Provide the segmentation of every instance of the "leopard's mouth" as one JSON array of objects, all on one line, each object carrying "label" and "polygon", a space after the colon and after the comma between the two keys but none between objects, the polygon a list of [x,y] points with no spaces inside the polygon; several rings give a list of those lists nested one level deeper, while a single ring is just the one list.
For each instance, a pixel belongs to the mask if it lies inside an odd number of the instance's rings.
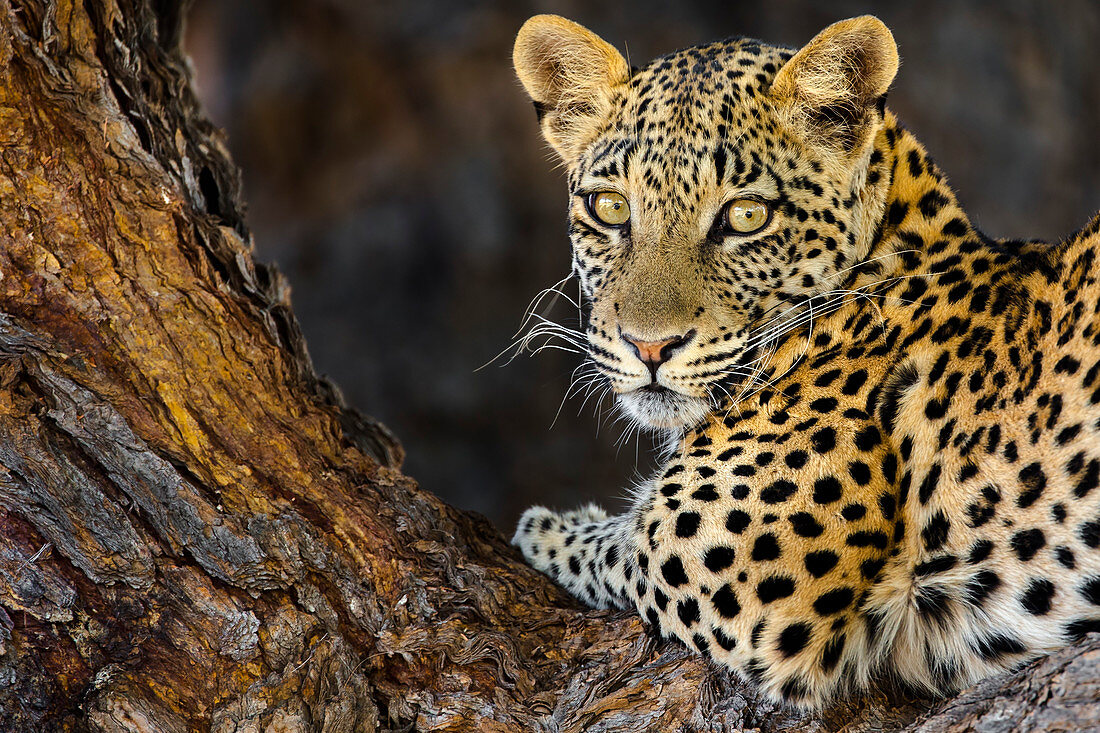
[{"label": "leopard's mouth", "polygon": [[684,394],[654,382],[642,387],[618,395],[619,404],[622,410],[630,417],[646,427],[659,430],[683,430],[695,425],[709,414],[711,406],[709,400]]}]

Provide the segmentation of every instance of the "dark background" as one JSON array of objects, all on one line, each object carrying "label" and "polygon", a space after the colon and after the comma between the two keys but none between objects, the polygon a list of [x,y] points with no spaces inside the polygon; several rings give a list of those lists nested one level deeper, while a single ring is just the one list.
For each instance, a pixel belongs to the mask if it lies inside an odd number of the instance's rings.
[{"label": "dark background", "polygon": [[834,20],[872,11],[892,27],[903,61],[888,102],[947,172],[976,222],[991,236],[1055,239],[1081,227],[1100,205],[1100,1],[1050,2],[639,2],[364,2],[360,0],[197,0],[187,36],[200,94],[241,166],[259,260],[275,261],[293,285],[293,302],[318,369],[339,384],[351,404],[390,425],[409,451],[405,470],[451,504],[483,512],[507,532],[523,507],[536,502],[564,508],[595,499],[616,506],[633,480],[650,466],[646,441],[631,437],[616,447],[622,431],[608,416],[598,426],[593,402],[570,399],[553,422],[576,360],[557,350],[474,371],[509,344],[531,297],[566,274],[569,264],[563,175],[538,134],[534,113],[511,71],[511,39],[526,17],[539,12],[557,12],[588,26],[640,63],[679,47],[739,34],[799,47]]}]

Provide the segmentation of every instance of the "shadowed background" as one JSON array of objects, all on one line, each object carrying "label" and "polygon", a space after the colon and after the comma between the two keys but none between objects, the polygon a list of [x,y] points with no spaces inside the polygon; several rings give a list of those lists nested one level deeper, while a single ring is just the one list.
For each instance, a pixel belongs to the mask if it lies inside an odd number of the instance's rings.
[{"label": "shadowed background", "polygon": [[[276,262],[293,286],[293,302],[316,365],[338,384],[351,404],[392,427],[408,451],[405,471],[450,503],[484,513],[507,532],[523,507],[539,502],[563,508],[594,499],[615,509],[633,480],[651,468],[647,439],[623,435],[607,403],[598,422],[596,401],[573,397],[560,407],[578,357],[555,350],[474,371],[510,344],[530,298],[568,273],[564,177],[539,135],[533,110],[511,71],[511,46],[516,30],[529,15],[551,11],[581,22],[627,53],[636,66],[673,49],[737,34],[798,47],[834,20],[873,11],[895,32],[903,63],[888,102],[946,172],[977,224],[990,236],[1057,239],[1082,226],[1100,205],[1100,3],[1091,0],[1057,2],[744,2],[616,3],[308,0],[196,0],[187,34],[199,91],[212,118],[227,131],[229,147],[242,170],[258,259]],[[561,306],[553,313],[575,328],[576,312]]]}]

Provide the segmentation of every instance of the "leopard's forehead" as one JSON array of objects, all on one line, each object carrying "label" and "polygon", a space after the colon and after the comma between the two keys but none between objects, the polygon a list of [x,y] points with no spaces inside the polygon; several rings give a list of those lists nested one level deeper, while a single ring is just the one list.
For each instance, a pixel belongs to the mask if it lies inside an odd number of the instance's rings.
[{"label": "leopard's forehead", "polygon": [[728,94],[735,99],[742,96],[753,97],[766,93],[776,72],[794,53],[794,49],[763,43],[755,39],[731,38],[709,44],[685,48],[658,58],[634,73],[630,85],[640,99],[646,99],[656,105],[671,105],[681,109],[704,107],[718,95]]},{"label": "leopard's forehead", "polygon": [[[696,199],[701,162],[712,158],[717,149],[732,146],[748,155],[756,142],[770,146],[776,124],[766,97],[776,73],[792,56],[795,50],[746,38],[735,38],[683,49],[658,58],[634,72],[628,84],[624,86],[603,129],[578,162],[575,179],[578,184],[584,177],[613,178],[626,175],[625,166],[640,162],[647,186],[664,188],[675,183],[675,198]],[[664,203],[683,206],[698,202],[680,199]]]}]

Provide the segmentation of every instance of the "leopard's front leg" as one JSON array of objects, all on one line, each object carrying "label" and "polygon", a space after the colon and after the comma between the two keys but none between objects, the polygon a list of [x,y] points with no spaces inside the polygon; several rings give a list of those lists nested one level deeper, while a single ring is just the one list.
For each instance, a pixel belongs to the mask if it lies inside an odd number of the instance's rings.
[{"label": "leopard's front leg", "polygon": [[585,603],[598,608],[614,607],[627,608],[632,605],[627,586],[637,579],[628,515],[611,517],[594,505],[588,505],[577,510],[558,512],[539,506],[531,507],[522,515],[512,542],[520,548],[525,558],[532,566],[548,575]]},{"label": "leopard's front leg", "polygon": [[[843,683],[862,683],[877,664],[862,603],[881,571],[901,529],[898,519],[898,461],[870,416],[858,410],[831,410],[827,422],[818,408],[770,409],[711,423],[705,430],[691,434],[628,514],[610,518],[591,508],[563,515],[536,507],[524,515],[515,539],[529,560],[592,605],[633,605],[659,634],[674,636],[755,682],[774,698],[807,706],[822,705]],[[783,421],[785,430],[777,432],[775,420]]]}]

